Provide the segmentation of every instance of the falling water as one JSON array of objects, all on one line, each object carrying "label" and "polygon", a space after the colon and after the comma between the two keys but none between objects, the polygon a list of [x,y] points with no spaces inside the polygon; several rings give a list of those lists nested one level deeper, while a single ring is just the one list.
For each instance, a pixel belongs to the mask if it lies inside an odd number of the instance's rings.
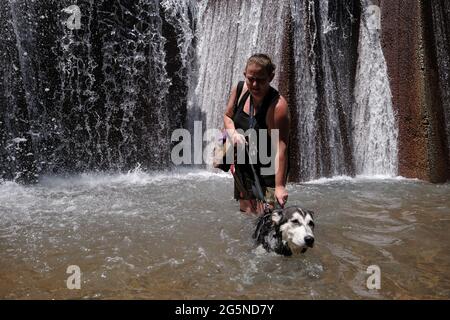
[{"label": "falling water", "polygon": [[[48,0],[37,1],[11,0],[0,4],[2,46],[0,50],[0,102],[2,106],[0,125],[0,173],[2,178],[17,180],[32,181],[41,173],[81,172],[91,170],[128,170],[140,165],[149,169],[161,169],[170,167],[171,134],[174,129],[184,127],[192,129],[193,120],[203,120],[203,130],[222,127],[222,117],[231,87],[241,80],[246,59],[254,52],[268,52],[278,67],[273,87],[280,87],[280,71],[285,66],[283,40],[286,36],[287,21],[292,21],[293,57],[293,103],[291,107],[298,118],[296,144],[290,150],[298,155],[299,176],[295,180],[307,180],[338,175],[379,174],[395,175],[397,171],[397,130],[390,99],[389,84],[378,31],[368,30],[365,16],[361,19],[361,6],[366,7],[369,2],[357,0],[331,1],[326,0],[278,1],[270,0],[246,1],[142,0],[131,2]],[[69,15],[61,10],[75,4],[81,9],[81,29],[69,29],[65,23]],[[446,69],[445,54],[441,54],[441,84],[445,90]],[[435,21],[445,21],[437,15],[446,10],[435,10]],[[434,23],[438,34],[445,24]]]},{"label": "falling water", "polygon": [[306,0],[301,2],[295,1],[291,2],[294,24],[295,67],[296,77],[296,96],[299,119],[299,142],[298,151],[300,155],[300,179],[307,180],[323,176],[346,175],[353,175],[353,161],[351,153],[349,134],[349,119],[351,112],[353,98],[352,94],[356,55],[356,46],[358,38],[357,27],[357,20],[359,16],[359,1],[330,2],[325,0],[319,1]]},{"label": "falling water", "polygon": [[88,168],[115,169],[128,169],[140,163],[148,167],[164,167],[168,165],[169,143],[167,97],[170,81],[165,68],[166,53],[164,47],[166,41],[162,34],[162,21],[160,17],[158,1],[146,1],[142,0],[131,4],[112,4],[107,1],[91,1],[80,7],[86,16],[84,29],[77,32],[61,27],[63,35],[60,39],[59,71],[63,76],[61,80],[63,93],[59,105],[62,112],[69,117],[63,117],[64,125],[62,152],[64,160],[73,158],[76,162],[66,164],[78,171]]},{"label": "falling water", "polygon": [[353,149],[357,174],[368,175],[386,175],[393,176],[397,174],[398,162],[398,149],[397,144],[398,130],[392,104],[390,87],[387,72],[386,62],[384,58],[380,40],[380,27],[377,20],[378,16],[377,7],[370,6],[371,1],[363,1],[363,12],[361,21],[358,66],[355,88],[355,97],[356,103],[353,112]]},{"label": "falling water", "polygon": [[[22,72],[27,69],[32,70],[32,57],[34,45],[32,37],[32,21],[20,15],[20,11],[29,6],[18,1],[4,1],[1,5],[1,22],[4,35],[0,49],[0,60],[2,68],[0,75],[0,88],[4,93],[0,101],[2,109],[0,109],[5,116],[0,120],[0,124],[7,129],[1,131],[1,141],[2,147],[0,153],[0,178],[6,171],[10,171],[9,177],[19,181],[35,180],[35,164],[34,157],[37,151],[33,142],[38,134],[34,123],[26,120],[29,114],[36,114],[38,100],[34,97],[36,89],[32,72]],[[26,34],[25,40],[17,37],[20,33]],[[10,49],[15,47],[15,52]]]},{"label": "falling water", "polygon": [[[142,0],[131,2],[118,2],[86,0],[82,1],[56,1],[52,0],[34,1],[13,0],[0,3],[2,45],[0,49],[0,102],[2,106],[0,128],[1,158],[1,178],[30,181],[43,172],[59,173],[92,170],[127,170],[141,164],[147,169],[166,168],[170,165],[171,129],[182,127],[186,117],[186,103],[193,44],[192,4],[185,1],[172,1]],[[81,29],[69,28],[66,22],[74,5],[79,7],[81,14]]]},{"label": "falling water", "polygon": [[[287,13],[288,1],[261,0],[255,1],[246,0],[244,1],[208,1],[202,4],[199,13],[197,34],[199,38],[197,49],[198,79],[191,100],[190,111],[193,120],[204,120],[204,128],[221,128],[223,124],[223,115],[232,85],[236,85],[238,81],[243,80],[243,73],[246,61],[251,54],[258,52],[269,53],[279,67],[281,62],[282,41],[284,26],[285,17]],[[278,73],[272,84],[277,88],[278,82]]]}]

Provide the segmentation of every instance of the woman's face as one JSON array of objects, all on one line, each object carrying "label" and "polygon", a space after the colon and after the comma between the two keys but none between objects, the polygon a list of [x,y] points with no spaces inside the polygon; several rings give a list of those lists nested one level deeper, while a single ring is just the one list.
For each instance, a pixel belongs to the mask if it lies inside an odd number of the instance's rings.
[{"label": "woman's face", "polygon": [[254,63],[250,63],[247,67],[244,73],[246,80],[246,84],[251,94],[255,97],[259,98],[263,98],[267,92],[270,86],[270,82],[271,82],[273,78],[273,73],[272,75],[268,75],[265,69],[261,66]]}]

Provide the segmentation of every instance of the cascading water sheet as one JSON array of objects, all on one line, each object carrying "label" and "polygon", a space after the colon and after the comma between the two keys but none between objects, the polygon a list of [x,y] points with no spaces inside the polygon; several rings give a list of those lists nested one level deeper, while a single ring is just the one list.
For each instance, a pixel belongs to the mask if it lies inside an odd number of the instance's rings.
[{"label": "cascading water sheet", "polygon": [[380,35],[380,25],[377,25],[378,7],[371,5],[371,1],[363,0],[363,12],[361,20],[358,65],[355,87],[355,106],[352,117],[353,125],[353,151],[357,175],[379,175],[396,176],[398,171],[398,129],[393,108],[391,93],[386,64],[381,46]]}]

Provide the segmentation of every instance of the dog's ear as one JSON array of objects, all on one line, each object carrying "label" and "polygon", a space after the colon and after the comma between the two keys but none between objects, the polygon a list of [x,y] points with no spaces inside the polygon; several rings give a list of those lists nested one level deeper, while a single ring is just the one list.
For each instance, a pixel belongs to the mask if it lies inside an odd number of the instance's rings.
[{"label": "dog's ear", "polygon": [[271,219],[274,224],[278,224],[282,221],[283,215],[283,211],[281,210],[274,210],[271,215]]},{"label": "dog's ear", "polygon": [[315,214],[313,211],[309,210],[305,210],[310,216],[311,214],[311,216],[314,220],[315,216],[314,218]]}]

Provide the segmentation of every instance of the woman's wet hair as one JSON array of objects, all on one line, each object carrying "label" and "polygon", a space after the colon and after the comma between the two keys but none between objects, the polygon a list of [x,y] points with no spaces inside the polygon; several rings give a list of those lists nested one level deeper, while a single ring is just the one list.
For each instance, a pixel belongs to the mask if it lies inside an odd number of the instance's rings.
[{"label": "woman's wet hair", "polygon": [[276,66],[268,55],[258,53],[260,54],[255,54],[250,57],[247,61],[246,68],[251,64],[256,64],[262,67],[266,70],[267,74],[270,75],[275,72]]}]

